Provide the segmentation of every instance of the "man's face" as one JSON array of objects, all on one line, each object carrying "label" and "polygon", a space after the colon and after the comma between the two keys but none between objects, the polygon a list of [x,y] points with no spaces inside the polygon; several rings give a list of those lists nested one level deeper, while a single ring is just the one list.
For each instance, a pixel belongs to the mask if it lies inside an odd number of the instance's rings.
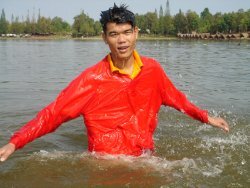
[{"label": "man's face", "polygon": [[112,57],[115,61],[116,60],[120,61],[129,59],[132,55],[133,51],[135,48],[136,41],[138,33],[138,29],[137,27],[133,28],[130,23],[124,23],[118,24],[111,22],[106,24],[106,31],[103,35],[103,37],[104,41],[108,44],[111,51]]}]

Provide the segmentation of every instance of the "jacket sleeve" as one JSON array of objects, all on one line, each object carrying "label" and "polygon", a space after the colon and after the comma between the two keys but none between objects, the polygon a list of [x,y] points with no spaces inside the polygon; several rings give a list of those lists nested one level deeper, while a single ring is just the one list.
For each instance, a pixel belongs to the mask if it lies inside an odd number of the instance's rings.
[{"label": "jacket sleeve", "polygon": [[58,96],[55,101],[54,101],[38,113],[35,118],[30,121],[16,132],[14,134],[10,139],[10,142],[16,146],[16,149],[22,148],[26,144],[34,140],[35,139],[53,131],[63,123],[74,118],[78,117],[91,96],[90,88],[85,86],[85,80],[83,73],[70,83]]},{"label": "jacket sleeve", "polygon": [[177,89],[171,81],[163,70],[163,68],[161,72],[159,75],[161,75],[161,79],[160,87],[163,104],[163,105],[172,107],[179,111],[180,111],[190,116],[191,117],[204,123],[208,123],[208,112],[205,110],[200,109],[188,100],[184,93],[183,93]]}]

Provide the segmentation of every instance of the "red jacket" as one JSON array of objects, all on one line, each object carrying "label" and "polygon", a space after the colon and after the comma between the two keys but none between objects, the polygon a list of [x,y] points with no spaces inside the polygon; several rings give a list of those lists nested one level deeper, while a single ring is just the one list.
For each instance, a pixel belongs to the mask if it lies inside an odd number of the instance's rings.
[{"label": "red jacket", "polygon": [[157,125],[157,114],[162,104],[175,108],[202,122],[207,123],[208,119],[207,111],[201,110],[187,100],[184,94],[177,90],[164,72],[159,63],[152,59],[144,57],[141,57],[143,64],[139,75],[132,80],[127,75],[123,75],[117,72],[111,72],[109,63],[106,56],[102,61],[84,71],[64,89],[54,101],[41,111],[35,117],[12,136],[10,142],[16,145],[16,149],[23,147],[26,144],[41,136],[53,131],[64,122],[83,115],[88,135],[88,147],[89,151],[93,151],[114,154],[140,155],[144,149],[148,149],[153,150],[154,146],[153,139],[153,134]]}]

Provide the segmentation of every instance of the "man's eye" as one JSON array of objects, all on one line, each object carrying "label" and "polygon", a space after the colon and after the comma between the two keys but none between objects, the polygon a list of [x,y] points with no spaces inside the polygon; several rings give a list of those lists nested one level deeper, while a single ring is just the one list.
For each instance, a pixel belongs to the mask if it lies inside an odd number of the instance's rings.
[{"label": "man's eye", "polygon": [[129,30],[124,33],[127,35],[132,34],[134,32],[131,30]]},{"label": "man's eye", "polygon": [[119,34],[117,33],[110,33],[109,35],[112,37],[115,37]]}]

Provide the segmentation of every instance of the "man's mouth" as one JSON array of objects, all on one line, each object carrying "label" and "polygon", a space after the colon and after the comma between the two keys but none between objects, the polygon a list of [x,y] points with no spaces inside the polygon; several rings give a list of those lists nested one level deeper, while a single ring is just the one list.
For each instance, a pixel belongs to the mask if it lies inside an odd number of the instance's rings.
[{"label": "man's mouth", "polygon": [[130,46],[122,46],[117,48],[119,52],[123,53],[126,52],[129,47]]}]

